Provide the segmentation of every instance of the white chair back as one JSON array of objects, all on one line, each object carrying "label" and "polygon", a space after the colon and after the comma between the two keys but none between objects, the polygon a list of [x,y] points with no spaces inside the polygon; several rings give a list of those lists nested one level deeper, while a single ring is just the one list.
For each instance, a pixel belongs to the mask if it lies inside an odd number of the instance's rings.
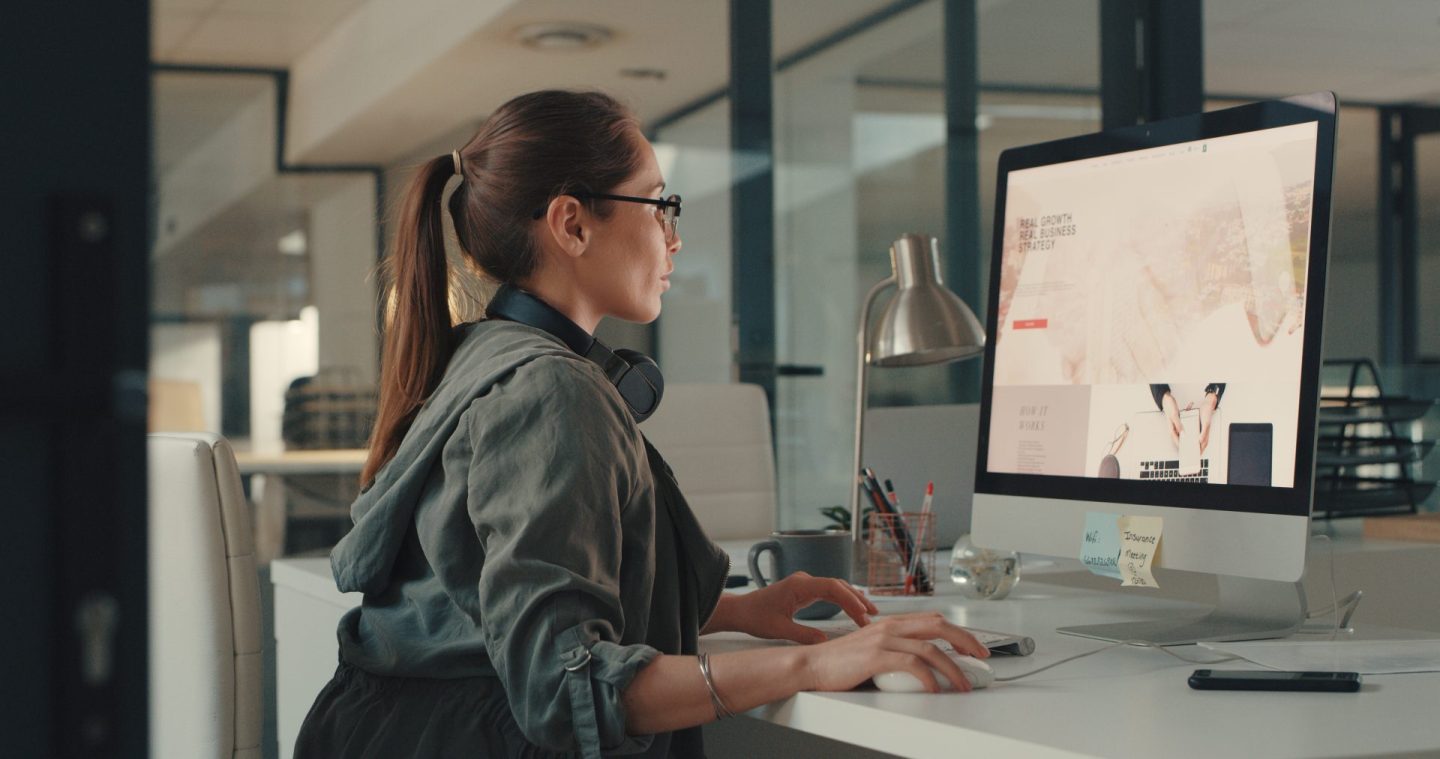
[{"label": "white chair back", "polygon": [[767,400],[761,387],[751,384],[677,383],[667,384],[663,401],[657,412],[640,428],[670,464],[682,491],[709,537],[716,541],[766,537],[775,527],[776,483]]},{"label": "white chair back", "polygon": [[259,587],[251,522],[232,448],[217,434],[188,434],[153,434],[148,437],[149,479],[150,696],[151,756],[158,757],[249,759],[261,756],[261,620]]}]

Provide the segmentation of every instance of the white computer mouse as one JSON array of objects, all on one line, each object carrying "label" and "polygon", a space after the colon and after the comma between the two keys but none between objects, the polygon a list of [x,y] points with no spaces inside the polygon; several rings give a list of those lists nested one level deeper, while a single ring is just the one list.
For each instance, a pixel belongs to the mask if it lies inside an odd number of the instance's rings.
[{"label": "white computer mouse", "polygon": [[[994,680],[994,673],[989,664],[982,660],[969,656],[947,651],[946,653],[962,671],[974,690],[988,687]],[[908,693],[925,692],[925,686],[913,675],[908,672],[897,671],[878,674],[872,678],[877,688],[882,691]],[[948,679],[937,670],[931,669],[943,690],[953,690],[953,686]]]}]

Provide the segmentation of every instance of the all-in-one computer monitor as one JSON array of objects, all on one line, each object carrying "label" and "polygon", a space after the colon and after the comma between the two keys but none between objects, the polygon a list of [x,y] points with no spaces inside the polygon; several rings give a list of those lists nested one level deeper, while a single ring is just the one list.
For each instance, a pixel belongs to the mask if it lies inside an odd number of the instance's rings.
[{"label": "all-in-one computer monitor", "polygon": [[1302,588],[1311,506],[1336,111],[1333,93],[1271,101],[1008,150],[1000,156],[972,531],[976,545],[1079,558],[1085,526],[1116,516],[1160,516],[1164,528],[1154,566],[1219,575],[1221,603],[1208,618],[1068,628],[1063,631],[1107,639],[1176,643],[1284,636],[1298,627],[1305,614]]}]

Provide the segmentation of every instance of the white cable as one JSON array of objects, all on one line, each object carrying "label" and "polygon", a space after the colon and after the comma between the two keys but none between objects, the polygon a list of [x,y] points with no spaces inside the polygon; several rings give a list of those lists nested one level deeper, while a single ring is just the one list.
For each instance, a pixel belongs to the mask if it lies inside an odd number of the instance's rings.
[{"label": "white cable", "polygon": [[1230,661],[1241,660],[1243,657],[1233,655],[1215,659],[1202,660],[1187,658],[1170,650],[1165,646],[1150,641],[1132,640],[1126,640],[1066,658],[1027,672],[1012,676],[995,678],[995,682],[1007,682],[1021,679],[1050,669],[1069,662],[1121,646],[1128,645],[1144,646],[1158,650],[1182,661],[1194,664],[1215,664]]},{"label": "white cable", "polygon": [[[1344,612],[1340,622],[1341,631],[1349,629],[1349,622],[1363,597],[1363,592],[1358,589],[1340,600],[1340,610]],[[1310,617],[1322,616],[1332,613],[1332,607],[1327,607],[1311,614]]]},{"label": "white cable", "polygon": [[[1179,655],[1163,645],[1148,641],[1127,640],[1069,657],[1030,671],[1007,677],[996,677],[995,682],[1008,682],[1018,680],[1085,657],[1125,645],[1135,645],[1153,648],[1182,661],[1195,664],[1216,664],[1231,661],[1245,661],[1270,669],[1276,668],[1238,655],[1231,655],[1220,658],[1205,660],[1192,659]],[[1349,621],[1363,594],[1358,590],[1344,598],[1345,613],[1342,620],[1340,613],[1342,603],[1337,597],[1337,587],[1334,556],[1334,543],[1328,535],[1316,534],[1311,537],[1322,538],[1327,542],[1332,603],[1329,607],[1309,613],[1306,619],[1333,613],[1335,621],[1330,631],[1330,639],[1334,640],[1342,626],[1348,627]]]},{"label": "white cable", "polygon": [[1331,595],[1334,612],[1334,623],[1329,640],[1334,641],[1338,634],[1340,625],[1340,617],[1335,568],[1334,543],[1326,534],[1318,534],[1314,537],[1323,538],[1327,545]]},{"label": "white cable", "polygon": [[[1346,613],[1346,617],[1342,617],[1341,624],[1342,629],[1345,627],[1349,614],[1350,616],[1358,605],[1359,598],[1363,597],[1363,592],[1358,590],[1340,599],[1340,608]],[[1332,606],[1327,606],[1321,609],[1311,611],[1307,618],[1313,618],[1331,614],[1333,610]]]},{"label": "white cable", "polygon": [[[1323,539],[1327,542],[1332,603],[1323,609],[1313,610],[1307,614],[1307,619],[1312,619],[1329,614],[1334,615],[1335,621],[1329,628],[1330,640],[1336,640],[1341,629],[1348,630],[1350,620],[1363,597],[1363,591],[1357,590],[1342,599],[1337,599],[1338,587],[1336,576],[1334,541],[1327,535],[1317,533],[1311,537]],[[1327,631],[1323,629],[1302,629],[1296,634],[1320,634]]]}]

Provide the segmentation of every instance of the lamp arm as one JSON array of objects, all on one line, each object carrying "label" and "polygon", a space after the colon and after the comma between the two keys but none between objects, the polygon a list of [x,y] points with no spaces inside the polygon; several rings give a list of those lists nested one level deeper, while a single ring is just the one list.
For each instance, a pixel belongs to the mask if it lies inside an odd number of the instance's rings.
[{"label": "lamp arm", "polygon": [[873,305],[880,292],[897,281],[893,275],[874,284],[864,299],[857,332],[857,358],[854,453],[853,465],[849,473],[851,497],[850,509],[851,513],[852,548],[857,550],[861,540],[860,516],[861,512],[860,487],[856,480],[861,467],[864,415],[866,400],[868,366],[867,355],[867,344],[868,323]]}]

